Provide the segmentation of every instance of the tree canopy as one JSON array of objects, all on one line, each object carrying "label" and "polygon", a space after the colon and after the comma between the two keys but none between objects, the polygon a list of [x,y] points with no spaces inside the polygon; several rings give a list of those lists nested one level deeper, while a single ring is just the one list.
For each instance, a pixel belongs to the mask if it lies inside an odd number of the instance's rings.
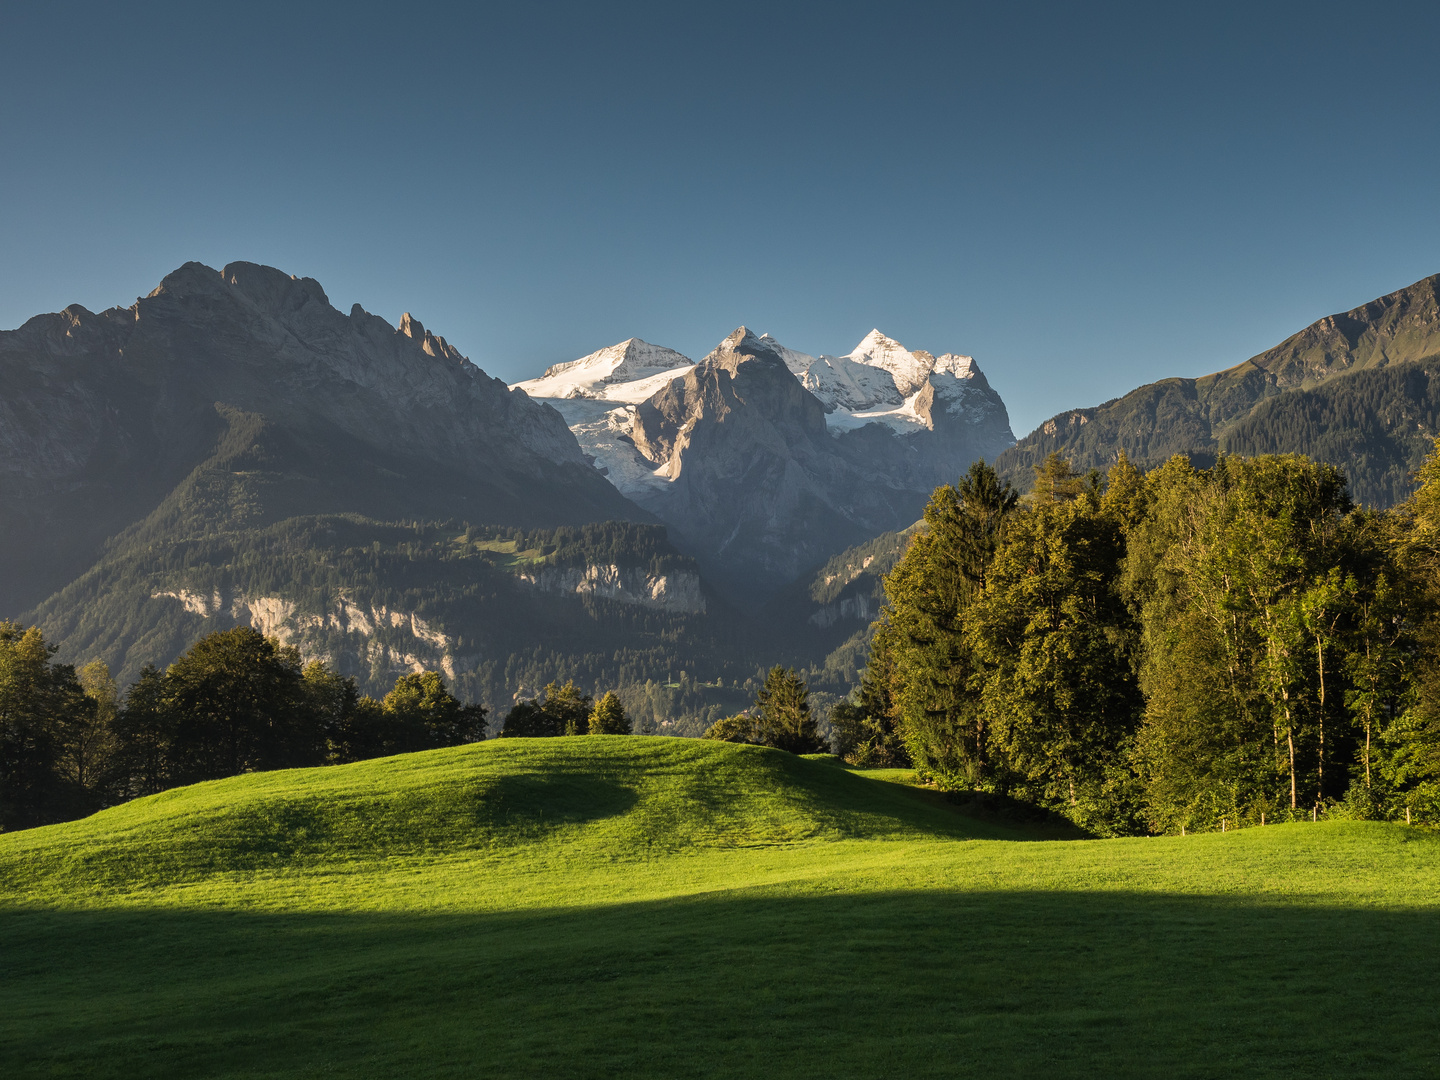
[{"label": "tree canopy", "polygon": [[922,774],[947,787],[1001,792],[1055,809],[1097,832],[1180,831],[1330,813],[1440,817],[1440,672],[1431,661],[1440,632],[1440,449],[1438,442],[1413,499],[1392,513],[1355,510],[1339,470],[1297,455],[1222,458],[1205,470],[1179,456],[1143,476],[1121,456],[1108,473],[1076,477],[1056,454],[1038,467],[1035,495],[1021,504],[982,462],[954,488],[938,488],[925,512],[926,527],[885,580],[887,598],[858,695],[833,714],[850,760],[892,756],[901,747]]},{"label": "tree canopy", "polygon": [[793,669],[776,666],[769,671],[764,684],[758,692],[753,707],[746,713],[717,721],[703,736],[707,738],[769,746],[798,754],[827,752],[830,746],[820,734],[809,704],[809,692],[805,683]]},{"label": "tree canopy", "polygon": [[54,648],[46,644],[38,628],[0,622],[0,828],[11,829],[64,820],[128,799],[180,785],[252,771],[353,761],[381,755],[461,744],[484,737],[485,709],[457,701],[436,671],[404,674],[382,702],[357,694],[355,682],[317,661],[303,667],[296,651],[243,626],[204,637],[164,671],[148,666],[121,697],[107,666],[96,660],[79,670],[52,662]]}]

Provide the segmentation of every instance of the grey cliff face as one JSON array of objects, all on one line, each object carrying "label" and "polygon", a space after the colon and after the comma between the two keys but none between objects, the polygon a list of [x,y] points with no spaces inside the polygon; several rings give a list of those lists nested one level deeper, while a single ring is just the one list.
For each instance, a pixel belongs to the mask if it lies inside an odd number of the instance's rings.
[{"label": "grey cliff face", "polygon": [[977,457],[991,457],[1012,442],[1003,404],[981,377],[926,385],[914,400],[922,421],[913,434],[902,435],[879,423],[839,432],[827,427],[825,406],[802,384],[775,345],[741,326],[683,378],[677,378],[636,408],[630,434],[636,450],[667,483],[639,488],[632,496],[662,519],[710,573],[731,583],[763,588],[793,579],[807,568],[859,540],[915,521],[934,486],[952,480]]},{"label": "grey cliff face", "polygon": [[398,329],[356,305],[347,316],[333,307],[317,282],[251,263],[232,263],[220,271],[188,262],[133,306],[93,313],[77,305],[0,334],[0,549],[4,554],[0,615],[16,614],[83,569],[104,540],[145,517],[192,471],[238,437],[233,416],[252,416],[263,434],[245,459],[244,474],[270,477],[259,513],[352,511],[380,515],[546,524],[645,516],[588,467],[578,444],[558,413],[491,378],[407,314]]}]

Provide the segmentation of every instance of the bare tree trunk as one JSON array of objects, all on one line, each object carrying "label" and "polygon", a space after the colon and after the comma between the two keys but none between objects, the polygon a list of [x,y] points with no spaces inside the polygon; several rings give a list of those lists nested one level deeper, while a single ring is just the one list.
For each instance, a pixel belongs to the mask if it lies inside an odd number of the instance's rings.
[{"label": "bare tree trunk", "polygon": [[1289,750],[1290,781],[1291,787],[1291,805],[1292,811],[1297,808],[1298,803],[1295,761],[1295,751],[1293,735],[1293,727],[1289,722],[1289,711],[1287,707],[1286,711],[1287,725],[1287,742]]},{"label": "bare tree trunk", "polygon": [[1365,781],[1366,789],[1369,790],[1371,786],[1371,727],[1370,710],[1367,705],[1366,720],[1365,767]]},{"label": "bare tree trunk", "polygon": [[1324,796],[1325,718],[1325,673],[1323,655],[1323,648],[1321,639],[1317,634],[1317,653],[1319,684],[1319,751],[1318,798],[1322,800]]}]

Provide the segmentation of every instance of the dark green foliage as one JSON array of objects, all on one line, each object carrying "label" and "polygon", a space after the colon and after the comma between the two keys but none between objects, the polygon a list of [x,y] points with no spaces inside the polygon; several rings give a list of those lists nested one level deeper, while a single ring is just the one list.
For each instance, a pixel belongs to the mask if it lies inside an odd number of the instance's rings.
[{"label": "dark green foliage", "polygon": [[1353,499],[1364,506],[1388,507],[1403,502],[1414,489],[1414,474],[1424,460],[1436,432],[1440,432],[1440,370],[1431,362],[1352,373],[1310,389],[1296,390],[1265,401],[1221,434],[1218,447],[1225,453],[1248,456],[1267,454],[1298,453],[1343,469]]},{"label": "dark green foliage", "polygon": [[628,735],[632,733],[632,725],[624,710],[622,703],[614,691],[607,691],[596,704],[588,720],[588,733],[592,735]]},{"label": "dark green foliage", "polygon": [[885,581],[889,601],[884,630],[877,632],[878,664],[885,668],[888,685],[882,690],[869,675],[862,687],[862,701],[877,724],[893,724],[916,767],[954,786],[974,785],[986,768],[986,734],[978,698],[969,685],[977,673],[972,645],[967,639],[963,614],[983,587],[1007,518],[1016,510],[1018,494],[981,461],[955,486],[937,488],[925,510],[925,531],[917,534],[905,555]]},{"label": "dark green foliage", "polygon": [[809,692],[805,683],[793,670],[776,666],[771,669],[762,688],[757,695],[753,713],[762,744],[798,754],[823,752],[830,749],[818,731],[809,705]]},{"label": "dark green foliage", "polygon": [[770,670],[751,707],[747,712],[718,720],[702,734],[705,738],[768,746],[798,754],[827,752],[830,746],[820,733],[811,712],[808,687],[794,670],[776,666]]},{"label": "dark green foliage", "polygon": [[[47,645],[37,627],[24,628],[14,622],[0,622],[0,831],[61,821],[89,811],[89,794],[76,772],[76,747],[87,739],[97,720],[97,702],[86,694],[72,667],[52,662],[55,647]],[[95,767],[86,765],[81,775]]]},{"label": "dark green foliage", "polygon": [[834,753],[851,765],[863,768],[888,768],[909,766],[911,762],[888,711],[883,709],[872,711],[860,702],[847,698],[833,704],[830,710],[831,738]]},{"label": "dark green foliage", "polygon": [[[1413,499],[1404,507],[1391,535],[1403,572],[1389,589],[1376,588],[1372,608],[1362,610],[1365,651],[1354,660],[1356,691],[1349,705],[1366,734],[1365,806],[1377,817],[1398,816],[1401,812],[1428,821],[1440,821],[1440,442],[1438,438],[1418,474],[1420,485]],[[1379,745],[1371,745],[1372,732]]]},{"label": "dark green foliage", "polygon": [[1222,458],[1206,471],[1179,457],[1144,477],[1122,458],[1106,478],[1076,477],[1067,462],[1052,458],[1035,471],[1045,480],[1024,510],[987,515],[998,524],[987,534],[979,529],[981,498],[938,488],[926,515],[927,528],[886,581],[889,603],[875,632],[860,695],[833,712],[838,746],[858,759],[894,725],[919,770],[944,786],[1002,793],[1059,811],[1086,828],[1105,833],[1194,830],[1333,813],[1440,820],[1440,677],[1430,660],[1440,639],[1440,457],[1440,450],[1421,472],[1422,488],[1411,502],[1392,514],[1353,510],[1341,471],[1297,455]]},{"label": "dark green foliage", "polygon": [[55,664],[39,630],[0,622],[0,814],[0,828],[12,829],[74,818],[111,804],[185,784],[272,769],[355,761],[377,756],[456,745],[484,738],[485,709],[456,700],[435,671],[403,675],[382,703],[358,694],[354,681],[317,662],[301,669],[297,653],[245,626],[211,634],[199,641],[164,672],[148,664],[121,700],[103,662],[88,663],[79,676],[67,665]]},{"label": "dark green foliage", "polygon": [[310,764],[320,759],[320,733],[305,705],[300,657],[295,650],[283,648],[248,627],[238,627],[203,638],[166,670],[161,735],[167,765],[163,785],[169,787],[248,772]]},{"label": "dark green foliage", "polygon": [[553,682],[547,685],[538,700],[519,702],[507,716],[500,735],[510,737],[554,737],[587,733],[593,702],[592,697],[582,692],[570,679],[563,685]]},{"label": "dark green foliage", "polygon": [[758,746],[771,746],[794,753],[825,753],[830,747],[819,731],[809,705],[809,689],[793,669],[776,666],[770,670],[749,711],[715,721],[704,733],[704,739],[718,739],[731,743],[752,743]]},{"label": "dark green foliage", "polygon": [[555,737],[563,734],[563,731],[546,712],[542,705],[536,701],[520,701],[508,712],[499,735],[503,737]]},{"label": "dark green foliage", "polygon": [[557,726],[564,735],[586,734],[588,729],[588,719],[593,706],[593,698],[579,689],[570,679],[563,686],[552,682],[544,690],[544,701],[546,710],[554,719]]},{"label": "dark green foliage", "polygon": [[1125,550],[1121,521],[1095,493],[1072,486],[1077,496],[1067,501],[1046,501],[1009,521],[981,590],[966,609],[965,637],[972,650],[974,673],[968,681],[982,738],[978,774],[1001,791],[1047,806],[1062,807],[1078,824],[1108,832],[1125,831],[1134,810],[1114,788],[1125,783],[1107,767],[1122,754],[1139,721],[1141,703],[1130,661],[1136,636],[1133,619],[1114,586]]},{"label": "dark green foliage", "polygon": [[1070,461],[1057,452],[1051,452],[1044,461],[1033,466],[1034,480],[1030,493],[1032,503],[1039,505],[1061,502],[1076,498],[1086,490],[1086,477],[1074,472]]},{"label": "dark green foliage", "polygon": [[112,778],[111,774],[119,749],[117,727],[121,705],[119,687],[103,661],[94,659],[75,672],[80,685],[93,705],[93,709],[79,712],[64,744],[60,765],[67,782],[73,785],[74,789],[92,793],[104,791]]},{"label": "dark green foliage", "polygon": [[701,737],[707,739],[756,745],[762,744],[763,737],[756,719],[747,712],[721,718],[716,721],[705,730]]},{"label": "dark green foliage", "polygon": [[463,704],[449,693],[440,674],[432,671],[401,675],[382,703],[382,710],[395,730],[398,752],[454,746],[483,739],[485,734],[485,708],[471,704]]},{"label": "dark green foliage", "polygon": [[1298,457],[1226,458],[1208,472],[1195,472],[1178,461],[1151,475],[1154,510],[1132,539],[1136,551],[1125,583],[1143,625],[1146,647],[1138,659],[1148,707],[1136,757],[1146,781],[1148,816],[1156,829],[1205,827],[1217,821],[1298,812],[1342,794],[1349,779],[1335,763],[1349,760],[1341,683],[1346,604],[1371,584],[1356,577],[1355,540],[1344,480],[1337,470]]}]

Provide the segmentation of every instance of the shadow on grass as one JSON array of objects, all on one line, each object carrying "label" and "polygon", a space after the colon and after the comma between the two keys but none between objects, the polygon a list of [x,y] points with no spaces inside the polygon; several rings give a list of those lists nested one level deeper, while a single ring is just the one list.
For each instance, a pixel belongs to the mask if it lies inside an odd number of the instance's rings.
[{"label": "shadow on grass", "polygon": [[1434,1076],[1440,1069],[1434,1033],[1440,1017],[1440,987],[1434,977],[1440,914],[1121,893],[927,892],[797,897],[734,894],[577,910],[471,915],[312,915],[171,911],[0,911],[0,1075],[174,1076],[983,1076]]},{"label": "shadow on grass", "polygon": [[623,814],[633,808],[639,796],[637,791],[608,777],[584,772],[554,774],[536,773],[503,774],[489,779],[475,800],[474,821],[475,827],[495,831],[520,828],[528,838],[565,825],[581,824]]},{"label": "shadow on grass", "polygon": [[946,791],[943,797],[963,814],[975,820],[1028,831],[1033,839],[1096,839],[1095,835],[1084,829],[1060,814],[1034,803],[1024,801],[1004,794],[974,790]]}]

